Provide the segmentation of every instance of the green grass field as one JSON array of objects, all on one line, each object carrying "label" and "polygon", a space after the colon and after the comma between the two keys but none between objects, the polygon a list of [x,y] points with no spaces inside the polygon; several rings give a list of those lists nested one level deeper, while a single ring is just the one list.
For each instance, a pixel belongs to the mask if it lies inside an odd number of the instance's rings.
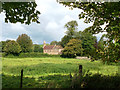
[{"label": "green grass field", "polygon": [[74,73],[78,72],[78,67],[80,64],[83,65],[83,71],[91,70],[89,71],[93,73],[98,73],[98,72],[104,75],[108,75],[113,76],[118,72],[118,66],[114,64],[115,65],[105,65],[103,64],[99,61],[90,62],[90,60],[81,60],[77,59],[59,58],[55,58],[53,57],[49,58],[45,57],[47,58],[2,58],[2,84],[3,88],[11,87],[12,88],[19,88],[20,80],[20,72],[22,68],[24,70],[23,81],[23,87],[26,88],[45,88],[45,87],[49,88],[49,86],[55,85],[52,83],[57,83],[57,86],[52,86],[55,87],[68,87],[68,86],[64,84],[67,83],[68,77],[69,79],[69,75],[71,72],[73,76],[74,74]]}]

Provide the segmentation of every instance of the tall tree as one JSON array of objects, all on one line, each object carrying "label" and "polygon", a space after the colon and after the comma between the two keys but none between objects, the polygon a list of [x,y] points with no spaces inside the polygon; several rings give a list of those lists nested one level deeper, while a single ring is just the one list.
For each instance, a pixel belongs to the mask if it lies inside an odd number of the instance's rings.
[{"label": "tall tree", "polygon": [[78,25],[77,21],[73,20],[74,21],[70,21],[65,24],[64,27],[67,28],[66,35],[62,38],[60,43],[62,47],[66,47],[65,46],[69,41],[69,40],[74,38],[77,32],[78,27],[77,29]]},{"label": "tall tree", "polygon": [[63,47],[65,47],[67,43],[68,43],[70,39],[71,39],[73,38],[67,35],[65,35],[61,40],[60,45]]},{"label": "tall tree", "polygon": [[77,21],[69,21],[71,22],[67,22],[64,27],[67,28],[66,34],[70,37],[74,37],[74,35],[77,30],[78,25]]},{"label": "tall tree", "polygon": [[85,31],[81,32],[83,31],[79,31],[77,35],[74,37],[82,41],[82,47],[84,50],[83,55],[87,55],[88,56],[93,54],[93,51],[95,51],[95,46],[94,48],[95,42],[97,39],[97,38],[90,33]]},{"label": "tall tree", "polygon": [[23,35],[19,35],[19,38],[18,36],[17,41],[21,47],[23,53],[24,52],[29,52],[33,51],[33,45],[32,41],[28,35],[26,34],[21,34]]}]

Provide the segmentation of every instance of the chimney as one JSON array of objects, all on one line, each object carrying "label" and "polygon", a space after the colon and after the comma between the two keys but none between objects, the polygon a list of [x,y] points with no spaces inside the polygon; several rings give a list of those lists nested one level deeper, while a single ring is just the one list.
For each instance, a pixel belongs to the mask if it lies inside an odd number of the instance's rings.
[{"label": "chimney", "polygon": [[46,45],[46,42],[44,40],[43,45],[43,49]]}]

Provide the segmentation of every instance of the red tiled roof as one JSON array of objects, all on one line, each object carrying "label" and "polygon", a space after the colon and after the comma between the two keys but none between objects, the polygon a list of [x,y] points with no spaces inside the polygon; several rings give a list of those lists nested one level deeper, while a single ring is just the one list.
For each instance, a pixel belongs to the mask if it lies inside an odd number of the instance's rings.
[{"label": "red tiled roof", "polygon": [[51,49],[55,46],[53,45],[48,45],[43,48],[44,49]]},{"label": "red tiled roof", "polygon": [[54,46],[56,45],[48,45],[43,48],[44,49],[54,49],[52,48],[59,49],[64,49],[59,45]]}]

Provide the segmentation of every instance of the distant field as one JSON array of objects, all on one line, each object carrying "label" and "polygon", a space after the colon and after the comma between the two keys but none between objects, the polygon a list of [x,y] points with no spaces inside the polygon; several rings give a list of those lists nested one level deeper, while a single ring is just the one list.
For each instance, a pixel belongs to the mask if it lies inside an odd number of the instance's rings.
[{"label": "distant field", "polygon": [[[23,83],[24,83],[23,87],[41,87],[43,87],[41,88],[50,86],[47,84],[50,82],[56,83],[55,82],[61,83],[64,80],[68,78],[69,78],[69,74],[72,73],[72,75],[77,72],[78,72],[78,68],[79,64],[83,65],[83,71],[91,70],[90,71],[90,72],[95,73],[99,72],[100,73],[104,75],[114,75],[118,70],[118,66],[114,65],[104,65],[99,61],[90,62],[89,60],[72,59],[62,58],[57,58],[59,57],[53,58],[54,57],[49,58],[45,57],[47,58],[2,58],[2,70],[3,88],[8,87],[14,87],[19,88],[20,78],[20,72],[22,68],[24,71],[24,78]],[[65,87],[67,87],[66,85]],[[63,86],[64,88],[64,85]]]}]

